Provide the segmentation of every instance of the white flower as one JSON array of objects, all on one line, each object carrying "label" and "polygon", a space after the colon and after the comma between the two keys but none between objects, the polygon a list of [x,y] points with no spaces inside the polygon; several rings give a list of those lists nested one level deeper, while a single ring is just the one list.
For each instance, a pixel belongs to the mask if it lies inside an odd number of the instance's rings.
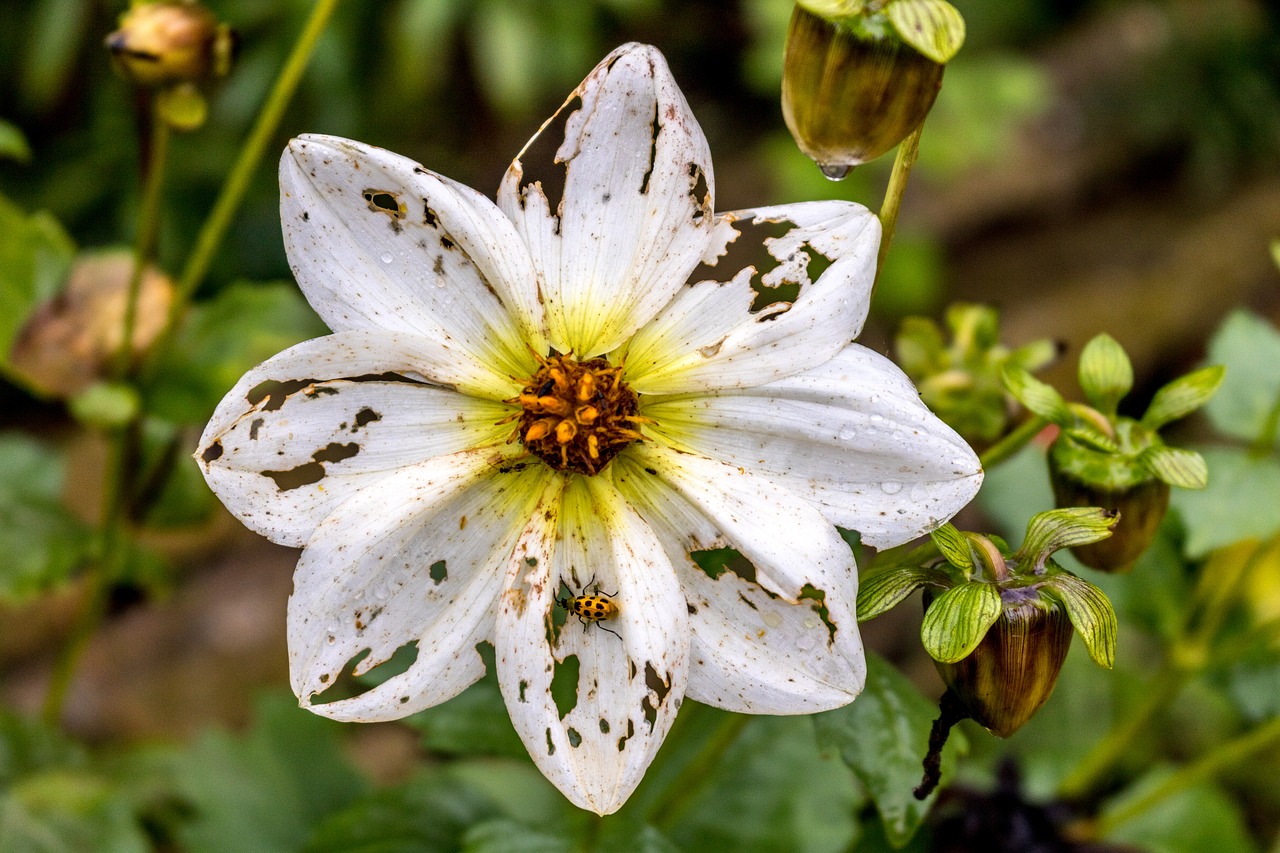
[{"label": "white flower", "polygon": [[[611,53],[579,87],[551,173],[564,179],[563,199],[554,205],[514,160],[493,202],[388,151],[333,137],[307,136],[292,141],[280,164],[286,250],[300,287],[335,334],[295,346],[249,372],[223,400],[203,435],[199,457],[210,486],[246,525],[279,543],[304,547],[287,616],[291,681],[304,707],[341,721],[388,721],[446,701],[483,676],[479,645],[494,645],[498,680],[515,726],[541,771],[577,805],[603,814],[619,809],[645,772],[685,696],[734,712],[805,714],[845,705],[861,691],[866,668],[854,612],[855,561],[834,525],[855,529],[873,546],[897,545],[937,526],[971,499],[983,476],[972,450],[923,406],[908,379],[883,357],[853,343],[866,314],[880,232],[878,220],[859,204],[822,202],[712,214],[714,183],[707,142],[657,50],[632,43]],[[417,657],[406,671],[353,698],[316,702],[353,659],[360,675],[412,643]],[[598,623],[563,617],[564,591],[608,593],[618,613]],[[747,556],[755,573],[704,573],[687,553],[725,545]],[[719,271],[728,243],[752,233],[766,267]],[[577,673],[573,706],[557,708],[550,685]],[[788,286],[799,295],[759,309],[756,290]]]}]

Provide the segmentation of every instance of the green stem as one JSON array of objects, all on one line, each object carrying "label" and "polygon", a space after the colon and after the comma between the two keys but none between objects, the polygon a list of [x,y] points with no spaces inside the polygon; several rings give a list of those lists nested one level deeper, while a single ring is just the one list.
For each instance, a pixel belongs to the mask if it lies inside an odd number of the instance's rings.
[{"label": "green stem", "polygon": [[693,804],[701,790],[709,781],[712,774],[720,765],[725,754],[752,718],[741,714],[728,714],[717,730],[693,759],[683,769],[648,809],[648,822],[660,830],[667,830]]},{"label": "green stem", "polygon": [[167,123],[156,108],[153,99],[147,98],[145,108],[150,115],[150,141],[143,162],[143,193],[134,248],[133,266],[128,285],[120,348],[116,355],[113,367],[113,376],[120,377],[128,373],[133,356],[133,343],[136,327],[141,285],[147,267],[155,253],[159,224],[159,210],[171,132]]},{"label": "green stem", "polygon": [[240,205],[260,162],[301,79],[316,45],[337,5],[340,0],[317,0],[303,29],[263,106],[213,207],[202,227],[179,279],[167,326],[166,338],[171,335],[181,320],[194,293],[204,278],[215,254]]},{"label": "green stem", "polygon": [[1013,456],[1038,435],[1050,423],[1046,419],[1033,415],[995,444],[990,447],[980,456],[980,462],[984,470],[989,470]]},{"label": "green stem", "polygon": [[897,221],[903,195],[905,191],[909,175],[918,157],[919,141],[923,124],[905,138],[897,150],[891,174],[879,215],[883,231],[877,262],[877,278],[883,266],[895,233]]},{"label": "green stem", "polygon": [[1280,717],[1273,717],[1267,723],[1235,739],[1219,745],[1195,762],[1170,776],[1146,794],[1101,817],[1094,826],[1094,837],[1104,837],[1120,825],[1147,811],[1161,801],[1245,760],[1252,755],[1280,741]]}]

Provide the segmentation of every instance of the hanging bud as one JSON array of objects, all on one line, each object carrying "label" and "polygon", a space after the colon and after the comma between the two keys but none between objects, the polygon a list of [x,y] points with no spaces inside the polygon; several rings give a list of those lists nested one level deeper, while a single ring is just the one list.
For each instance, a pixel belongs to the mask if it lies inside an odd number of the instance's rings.
[{"label": "hanging bud", "polygon": [[956,303],[948,307],[945,320],[951,337],[947,342],[941,328],[931,318],[909,317],[904,320],[895,341],[897,362],[917,387],[924,403],[980,453],[1009,431],[1015,414],[1016,401],[1005,390],[1000,377],[1005,366],[1013,365],[1031,373],[1045,367],[1059,355],[1059,346],[1045,338],[1012,350],[1000,342],[998,313],[990,306]]},{"label": "hanging bud", "polygon": [[1073,508],[1042,512],[1030,520],[1022,547],[1014,551],[996,537],[963,532],[946,523],[931,534],[933,548],[916,555],[925,558],[920,564],[897,567],[871,577],[858,592],[858,609],[860,621],[882,613],[922,586],[925,590],[921,641],[951,692],[969,716],[1000,737],[1008,736],[1022,726],[1049,698],[1070,645],[1073,627],[1081,636],[1096,664],[1109,668],[1113,665],[1117,623],[1111,604],[1100,590],[1059,567],[1050,557],[1056,550],[1106,539],[1117,522],[1114,514],[1095,508]]},{"label": "hanging bud", "polygon": [[827,178],[840,179],[853,167],[872,160],[894,147],[923,122],[940,89],[944,65],[962,45],[965,24],[957,11],[943,0],[899,0],[874,4],[853,0],[807,0],[795,6],[787,38],[782,87],[782,106],[785,122],[801,150],[816,161]]},{"label": "hanging bud", "polygon": [[213,13],[198,2],[161,1],[136,3],[121,17],[120,28],[106,37],[106,45],[112,55],[116,67],[124,77],[137,85],[150,88],[182,83],[196,83],[227,74],[236,48],[235,34],[227,25],[219,23]]},{"label": "hanging bud", "polygon": [[1153,540],[1168,505],[1170,486],[1198,489],[1207,485],[1207,465],[1198,453],[1166,446],[1159,434],[1160,428],[1206,404],[1220,385],[1225,372],[1221,366],[1206,367],[1174,380],[1159,390],[1141,419],[1117,415],[1117,405],[1133,386],[1133,369],[1122,347],[1108,335],[1098,335],[1082,351],[1079,366],[1079,381],[1089,405],[1069,404],[1055,389],[1031,377],[1026,371],[1012,365],[1004,370],[1004,381],[1011,394],[1035,413],[1061,427],[1047,457],[1057,506],[1100,506],[1119,513],[1121,521],[1109,541],[1073,547],[1075,556],[1091,568],[1113,572],[1128,571]]}]

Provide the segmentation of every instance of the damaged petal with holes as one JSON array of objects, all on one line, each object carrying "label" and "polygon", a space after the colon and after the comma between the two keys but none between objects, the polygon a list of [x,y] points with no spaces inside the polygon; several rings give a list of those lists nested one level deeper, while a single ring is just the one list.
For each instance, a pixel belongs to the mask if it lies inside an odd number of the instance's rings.
[{"label": "damaged petal with holes", "polygon": [[[388,721],[446,701],[485,675],[488,646],[512,721],[539,768],[575,805],[603,814],[621,808],[649,765],[685,697],[744,713],[800,714],[840,707],[860,693],[866,669],[855,616],[857,567],[835,525],[855,529],[876,548],[902,543],[943,523],[974,496],[983,474],[969,446],[925,408],[907,378],[885,358],[853,343],[866,315],[880,233],[877,218],[857,204],[829,201],[716,213],[708,144],[658,51],[631,43],[608,55],[510,165],[493,200],[383,149],[331,136],[294,139],[280,162],[281,210],[287,255],[301,289],[334,334],[297,345],[250,371],[224,398],[203,435],[197,458],[211,487],[240,520],[277,543],[303,547],[287,614],[292,685],[305,708],[340,721]],[[720,572],[703,570],[690,554],[728,546],[743,556]],[[396,656],[395,670],[372,685],[338,682],[382,666]]]}]

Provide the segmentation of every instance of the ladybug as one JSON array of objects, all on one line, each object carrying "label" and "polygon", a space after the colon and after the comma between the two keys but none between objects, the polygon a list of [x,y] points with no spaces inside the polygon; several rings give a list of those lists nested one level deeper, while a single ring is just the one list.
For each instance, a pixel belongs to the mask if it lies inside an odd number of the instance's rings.
[{"label": "ladybug", "polygon": [[[583,594],[570,598],[566,596],[558,599],[557,603],[568,612],[577,616],[584,626],[584,632],[593,624],[621,639],[617,632],[599,623],[603,620],[615,619],[620,611],[618,604],[612,599],[616,594],[602,593],[593,577],[583,589]],[[587,594],[587,590],[592,588],[594,583],[595,594]]]}]

